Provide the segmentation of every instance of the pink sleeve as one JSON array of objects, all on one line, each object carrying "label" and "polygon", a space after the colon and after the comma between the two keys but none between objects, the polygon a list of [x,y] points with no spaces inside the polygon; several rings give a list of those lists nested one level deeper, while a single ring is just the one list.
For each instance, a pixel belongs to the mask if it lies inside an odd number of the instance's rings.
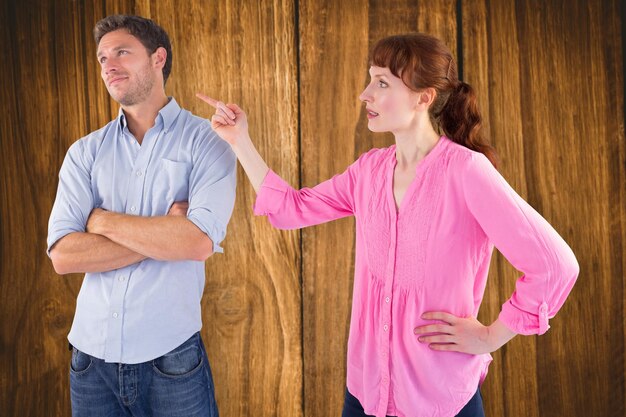
[{"label": "pink sleeve", "polygon": [[549,328],[548,319],[554,317],[563,304],[574,284],[579,272],[579,266],[571,249],[550,224],[514,191],[483,154],[472,154],[466,165],[462,178],[466,203],[470,211],[489,239],[514,267],[524,274],[516,281],[516,289],[510,298],[503,305],[498,319],[509,328],[519,334],[544,334]]},{"label": "pink sleeve", "polygon": [[295,229],[318,224],[354,214],[354,203],[353,192],[355,187],[358,161],[350,166],[346,171],[312,188],[303,188],[299,190],[294,189],[275,173],[270,170],[262,183],[254,207],[254,215],[267,215],[270,222],[274,227],[281,229]]}]

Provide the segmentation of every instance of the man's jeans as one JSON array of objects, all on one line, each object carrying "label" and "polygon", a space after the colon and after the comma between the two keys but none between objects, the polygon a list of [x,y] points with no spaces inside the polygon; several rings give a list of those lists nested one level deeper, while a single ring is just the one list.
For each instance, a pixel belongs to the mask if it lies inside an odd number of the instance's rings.
[{"label": "man's jeans", "polygon": [[161,357],[147,362],[131,365],[105,362],[73,348],[70,370],[70,379],[72,414],[75,417],[90,416],[152,416],[184,417],[199,416],[219,417],[214,394],[214,387],[208,359],[199,332],[178,347]]}]

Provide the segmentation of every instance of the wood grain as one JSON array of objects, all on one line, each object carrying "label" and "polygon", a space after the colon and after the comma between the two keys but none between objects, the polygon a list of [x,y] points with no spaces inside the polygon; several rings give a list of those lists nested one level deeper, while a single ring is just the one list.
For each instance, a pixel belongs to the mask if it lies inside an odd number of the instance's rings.
[{"label": "wood grain", "polygon": [[[580,279],[546,336],[518,337],[496,353],[483,389],[487,416],[626,416],[625,352],[626,144],[624,129],[623,5],[617,0],[501,1],[497,0],[421,1],[202,0],[27,1],[0,3],[0,35],[3,63],[0,67],[0,281],[0,416],[70,416],[67,337],[81,281],[80,275],[56,276],[44,252],[48,218],[55,194],[59,167],[70,144],[116,117],[117,111],[100,78],[92,32],[95,21],[111,13],[137,13],[154,19],[167,30],[173,42],[173,70],[166,89],[184,107],[207,118],[212,111],[193,97],[197,90],[241,105],[248,112],[252,137],[271,167],[294,186],[312,186],[342,171],[364,151],[393,144],[392,136],[369,133],[359,94],[367,82],[367,54],[374,41],[386,35],[421,30],[443,38],[463,65],[464,79],[476,88],[484,118],[484,131],[500,153],[502,174],[561,234],[572,247],[581,265]],[[346,219],[296,232],[275,231],[264,218],[252,217],[253,191],[240,168],[237,201],[222,254],[209,259],[203,305],[203,336],[211,362],[222,416],[338,416],[343,402],[354,255],[354,220]],[[479,319],[492,322],[513,290],[518,273],[499,254],[495,256]]]},{"label": "wood grain", "polygon": [[[312,186],[344,170],[355,158],[355,139],[361,108],[357,97],[364,82],[367,58],[367,2],[338,2],[330,1],[300,1],[299,29],[300,39],[300,105],[302,186]],[[302,278],[303,294],[304,414],[308,416],[323,416],[340,415],[345,388],[346,356],[346,343],[348,334],[354,258],[354,220],[350,218],[302,230],[303,256]]]},{"label": "wood grain", "polygon": [[[496,147],[500,160],[500,171],[519,194],[528,199],[526,180],[524,173],[524,139],[522,134],[519,53],[515,21],[515,10],[502,2],[463,1],[463,56],[464,80],[476,88],[483,117],[483,135]],[[483,388],[486,414],[508,416],[538,416],[540,411],[536,406],[538,399],[537,384],[528,382],[536,378],[536,342],[534,337],[517,337],[492,355],[494,360]],[[479,319],[484,323],[491,323],[497,318],[502,304],[513,293],[515,280],[521,275],[496,250],[492,263]],[[498,25],[497,29],[487,25]],[[522,369],[525,377],[519,374]]]},{"label": "wood grain", "polygon": [[[552,329],[542,337],[518,337],[494,355],[495,361],[485,386],[486,414],[507,416],[624,415],[624,328],[623,245],[625,213],[624,200],[624,181],[623,74],[617,2],[546,2],[518,1],[515,8],[498,1],[463,1],[463,51],[466,80],[476,87],[482,102],[488,135],[498,150],[502,160],[501,171],[515,189],[557,229],[577,254],[581,268],[580,278],[564,307],[551,323]],[[494,261],[480,318],[486,322],[496,319],[500,304],[511,294],[518,273],[498,253]]]},{"label": "wood grain", "polygon": [[[367,120],[364,107],[357,98],[369,81],[368,70],[368,52],[373,43],[384,36],[428,29],[456,45],[454,2],[421,2],[401,1],[340,2],[328,1],[300,1],[300,111],[302,146],[301,156],[302,186],[312,186],[342,172],[364,152],[374,147],[386,147],[394,142],[390,134],[372,134],[367,128]],[[305,416],[327,416],[340,415],[345,391],[346,355],[351,303],[354,266],[354,218],[349,218],[323,225],[304,229],[302,233],[303,251],[303,278],[304,382]]]},{"label": "wood grain", "polygon": [[[300,245],[298,233],[273,230],[264,218],[252,219],[251,209],[255,194],[240,167],[237,202],[224,246],[226,255],[211,257],[206,266],[207,279],[203,302],[203,335],[214,374],[218,404],[223,416],[253,415],[262,409],[264,415],[302,415],[302,375],[300,293]],[[288,181],[297,183],[298,173],[296,53],[293,3],[278,0],[269,2],[237,1],[191,2],[186,12],[180,14],[178,2],[137,2],[135,13],[152,17],[166,28],[173,41],[174,70],[167,89],[176,96],[182,106],[200,115],[210,117],[212,110],[193,96],[199,90],[228,102],[237,102],[246,110],[250,119],[250,131],[261,153]]]},{"label": "wood grain", "polygon": [[[1,330],[2,352],[1,393],[2,415],[69,415],[68,353],[66,340],[81,279],[79,275],[60,277],[55,274],[44,252],[47,223],[56,188],[58,170],[69,144],[117,116],[118,106],[109,97],[100,78],[92,32],[96,20],[113,13],[137,13],[154,19],[168,31],[173,45],[173,70],[166,89],[184,107],[206,118],[213,112],[193,96],[199,90],[242,105],[251,117],[251,131],[262,153],[288,180],[298,183],[297,94],[294,3],[280,0],[270,2],[240,1],[188,2],[185,9],[174,1],[46,2],[37,7],[27,4],[3,4],[2,40],[9,47],[12,66],[2,66],[3,78],[14,80],[1,88],[3,101],[16,108],[2,115],[3,180],[2,185],[2,313],[17,320],[4,321]],[[220,412],[229,416],[258,414],[298,416],[302,414],[302,374],[300,292],[300,246],[298,233],[273,231],[264,219],[250,219],[254,193],[240,170],[237,203],[225,245],[225,255],[215,255],[206,264],[207,279],[203,301],[203,335],[211,362]]]}]

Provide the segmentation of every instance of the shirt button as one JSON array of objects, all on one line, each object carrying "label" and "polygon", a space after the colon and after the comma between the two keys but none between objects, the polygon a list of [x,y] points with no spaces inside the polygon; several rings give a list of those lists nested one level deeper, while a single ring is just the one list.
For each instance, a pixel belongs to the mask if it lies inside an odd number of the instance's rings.
[{"label": "shirt button", "polygon": [[385,300],[386,303],[389,303],[390,301],[390,297],[386,297]]},{"label": "shirt button", "polygon": [[142,171],[137,171],[136,174],[139,178],[140,177],[143,175]]},{"label": "shirt button", "polygon": [[116,312],[115,312],[111,315],[115,318],[119,317],[118,316],[118,313]]},{"label": "shirt button", "polygon": [[385,332],[386,331],[388,330],[388,325],[384,325],[383,327]]},{"label": "shirt button", "polygon": [[135,206],[131,206],[130,211],[133,212],[137,209],[136,208]]},{"label": "shirt button", "polygon": [[121,283],[122,282],[127,278],[124,276],[119,276],[118,279]]}]

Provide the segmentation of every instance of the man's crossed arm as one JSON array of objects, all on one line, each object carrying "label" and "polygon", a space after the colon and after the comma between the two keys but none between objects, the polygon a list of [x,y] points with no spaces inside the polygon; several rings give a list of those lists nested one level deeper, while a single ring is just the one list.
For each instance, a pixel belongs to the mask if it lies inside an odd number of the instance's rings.
[{"label": "man's crossed arm", "polygon": [[188,205],[185,201],[172,204],[167,216],[143,217],[110,212],[100,209],[94,209],[91,213],[86,226],[87,231],[71,233],[63,237],[52,247],[50,254],[55,271],[60,274],[90,272],[102,272],[120,268],[139,262],[147,258],[159,260],[190,260],[205,261],[213,252],[213,241],[186,217]]}]

